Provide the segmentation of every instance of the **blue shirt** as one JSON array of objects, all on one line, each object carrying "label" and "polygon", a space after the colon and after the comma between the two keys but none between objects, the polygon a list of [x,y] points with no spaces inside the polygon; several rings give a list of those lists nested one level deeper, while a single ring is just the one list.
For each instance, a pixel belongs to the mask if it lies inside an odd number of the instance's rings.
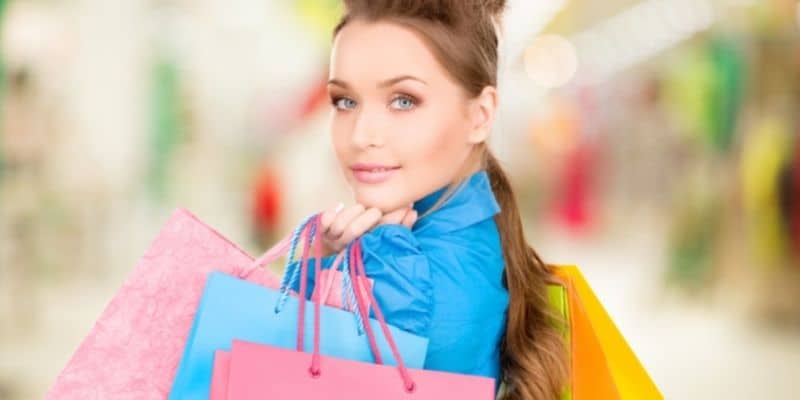
[{"label": "blue shirt", "polygon": [[[486,170],[480,170],[469,177],[440,208],[419,219],[411,229],[399,224],[380,225],[362,236],[363,261],[367,275],[374,280],[374,295],[389,324],[429,339],[429,346],[424,369],[494,377],[498,385],[500,380],[500,345],[505,329],[508,293],[503,283],[504,263],[499,233],[493,217],[500,212]],[[444,187],[415,202],[413,207],[421,215],[431,208],[448,188]],[[314,281],[313,258],[309,264],[309,289],[305,296],[310,299]],[[322,259],[322,268],[329,268],[336,256],[332,255]]]}]

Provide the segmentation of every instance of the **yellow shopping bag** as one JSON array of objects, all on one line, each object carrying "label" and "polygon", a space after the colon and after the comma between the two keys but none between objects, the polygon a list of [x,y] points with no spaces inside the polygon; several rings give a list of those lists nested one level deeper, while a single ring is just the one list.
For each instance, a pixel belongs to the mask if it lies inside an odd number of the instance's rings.
[{"label": "yellow shopping bag", "polygon": [[557,266],[553,268],[562,285],[550,285],[549,292],[550,303],[564,316],[569,327],[564,334],[570,345],[571,378],[570,387],[562,398],[574,400],[597,400],[616,399],[657,400],[663,397],[610,318],[576,266]]}]

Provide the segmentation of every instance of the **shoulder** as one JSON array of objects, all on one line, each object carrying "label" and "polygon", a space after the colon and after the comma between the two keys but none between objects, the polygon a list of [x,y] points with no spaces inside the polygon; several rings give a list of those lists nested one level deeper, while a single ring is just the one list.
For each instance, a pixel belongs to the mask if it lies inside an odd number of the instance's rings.
[{"label": "shoulder", "polygon": [[419,241],[411,229],[403,225],[397,224],[384,224],[376,227],[363,235],[361,239],[365,249],[367,248],[383,252],[412,253],[419,252]]},{"label": "shoulder", "polygon": [[460,258],[471,257],[502,256],[502,251],[500,237],[497,225],[492,217],[479,222],[457,230],[432,234],[428,232],[417,232],[402,225],[396,224],[380,225],[362,236],[362,240],[364,249],[383,257],[399,257],[417,255],[423,256],[431,253],[438,254],[444,252]]},{"label": "shoulder", "polygon": [[499,232],[493,218],[489,218],[464,228],[435,235],[421,234],[416,237],[420,247],[425,252],[448,256],[448,258],[457,258],[461,263],[473,260],[482,262],[502,258],[502,247]]},{"label": "shoulder", "polygon": [[408,227],[398,224],[385,224],[377,227],[362,236],[362,250],[365,255],[365,261],[369,259],[375,261],[380,260],[383,266],[404,269],[408,273],[418,269],[418,274],[427,275],[427,258],[419,239]]}]

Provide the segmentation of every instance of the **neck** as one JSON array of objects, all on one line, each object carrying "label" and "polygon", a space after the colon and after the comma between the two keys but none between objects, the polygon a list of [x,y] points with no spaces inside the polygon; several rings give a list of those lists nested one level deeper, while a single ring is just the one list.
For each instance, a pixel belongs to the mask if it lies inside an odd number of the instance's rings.
[{"label": "neck", "polygon": [[482,157],[483,153],[485,144],[481,143],[481,144],[474,146],[473,148],[467,156],[464,163],[461,174],[457,176],[457,182],[462,179],[466,179],[482,169],[484,167]]}]

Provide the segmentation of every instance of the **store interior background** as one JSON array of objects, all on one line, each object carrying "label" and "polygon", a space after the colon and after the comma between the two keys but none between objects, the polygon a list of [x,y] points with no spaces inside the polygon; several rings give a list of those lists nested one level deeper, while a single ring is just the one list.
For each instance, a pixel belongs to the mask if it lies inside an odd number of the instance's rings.
[{"label": "store interior background", "polygon": [[[500,88],[502,105],[491,143],[514,180],[529,240],[546,262],[578,265],[667,399],[792,399],[800,393],[800,129],[800,5],[794,0],[512,0],[505,21]],[[331,108],[325,89],[331,29],[341,11],[338,0],[78,0],[66,1],[0,0],[0,399],[40,399],[175,207],[184,207],[255,255],[264,250],[303,216],[350,197],[329,144],[327,124]]]}]

